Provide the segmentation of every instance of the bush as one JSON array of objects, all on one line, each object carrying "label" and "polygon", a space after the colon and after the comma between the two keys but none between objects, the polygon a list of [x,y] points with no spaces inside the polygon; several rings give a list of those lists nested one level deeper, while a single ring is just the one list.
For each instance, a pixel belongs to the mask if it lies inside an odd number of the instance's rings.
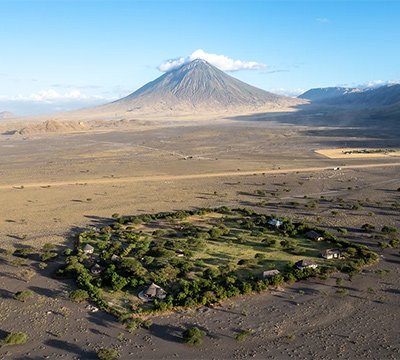
[{"label": "bush", "polygon": [[199,345],[202,343],[202,339],[205,334],[205,333],[195,326],[184,331],[182,335],[183,335],[183,339],[186,344],[191,345]]},{"label": "bush", "polygon": [[400,242],[400,240],[398,239],[393,239],[389,241],[389,243],[391,247],[396,248],[399,246]]},{"label": "bush", "polygon": [[43,245],[42,249],[44,252],[51,251],[55,249],[55,245],[51,243],[47,243]]},{"label": "bush", "polygon": [[335,292],[343,296],[347,295],[348,294],[348,290],[344,288],[340,288]]},{"label": "bush", "polygon": [[247,337],[253,333],[253,330],[247,329],[249,330],[243,330],[236,334],[235,339],[240,342],[245,340]]},{"label": "bush", "polygon": [[113,360],[118,358],[119,356],[119,354],[117,350],[113,349],[102,348],[97,351],[97,355],[100,360]]},{"label": "bush", "polygon": [[127,322],[125,327],[128,332],[132,333],[136,330],[143,324],[143,320],[139,318],[136,318],[132,319]]},{"label": "bush", "polygon": [[397,232],[397,228],[392,226],[383,226],[381,231],[383,232],[381,233],[395,233]]},{"label": "bush", "polygon": [[28,335],[26,333],[20,332],[16,332],[14,333],[9,333],[5,339],[3,340],[3,344],[6,345],[19,345],[24,344],[26,343],[28,339]]},{"label": "bush", "polygon": [[69,294],[69,298],[73,301],[79,303],[84,301],[88,299],[89,297],[89,295],[87,291],[80,289],[78,289],[73,291]]},{"label": "bush", "polygon": [[34,253],[34,250],[30,248],[16,248],[13,254],[15,256],[26,258]]},{"label": "bush", "polygon": [[151,327],[153,323],[151,319],[147,319],[143,321],[141,325],[142,327],[146,329],[150,329],[150,327]]},{"label": "bush", "polygon": [[19,291],[14,294],[14,298],[19,301],[24,302],[27,300],[31,299],[33,296],[33,292],[29,290],[22,290],[24,291]]},{"label": "bush", "polygon": [[363,224],[361,227],[361,229],[367,232],[369,232],[375,230],[375,226],[374,226],[370,224],[366,223],[367,224]]},{"label": "bush", "polygon": [[40,262],[38,266],[39,268],[39,269],[43,270],[47,268],[48,265],[44,262]]},{"label": "bush", "polygon": [[58,256],[57,252],[50,251],[46,251],[42,253],[40,257],[41,261],[44,262],[48,261]]}]

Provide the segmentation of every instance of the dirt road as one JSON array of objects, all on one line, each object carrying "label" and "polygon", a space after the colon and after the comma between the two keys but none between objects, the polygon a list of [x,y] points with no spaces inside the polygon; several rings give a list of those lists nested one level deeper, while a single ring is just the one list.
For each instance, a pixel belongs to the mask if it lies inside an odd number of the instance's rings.
[{"label": "dirt road", "polygon": [[[247,171],[230,171],[211,173],[190,174],[176,175],[158,175],[140,176],[101,178],[69,180],[67,181],[45,182],[41,182],[18,184],[6,184],[0,185],[0,190],[13,188],[18,189],[38,187],[55,187],[75,185],[80,185],[113,184],[124,183],[147,182],[155,181],[159,182],[166,181],[174,181],[194,179],[226,177],[255,175],[266,174],[278,174],[302,172],[315,172],[331,170],[335,172],[335,166],[326,166],[324,167],[308,167],[284,169],[267,169]],[[356,169],[375,168],[400,166],[400,162],[394,162],[390,163],[368,164],[347,165],[339,167],[341,170],[352,169]]]}]

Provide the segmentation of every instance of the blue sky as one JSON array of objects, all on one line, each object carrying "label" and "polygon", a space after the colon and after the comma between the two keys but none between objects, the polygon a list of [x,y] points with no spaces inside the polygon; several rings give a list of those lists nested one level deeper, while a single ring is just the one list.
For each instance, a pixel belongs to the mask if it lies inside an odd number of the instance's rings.
[{"label": "blue sky", "polygon": [[[67,109],[95,104],[124,96],[162,74],[159,68],[166,60],[187,57],[200,48],[207,54],[218,54],[246,64],[251,61],[260,66],[229,73],[235,77],[266,90],[292,95],[313,87],[344,85],[354,86],[370,82],[400,80],[400,48],[398,44],[400,36],[400,1],[372,1],[260,0],[256,1],[224,0],[219,1],[203,0],[148,1],[122,0],[0,0],[0,111],[10,110],[18,114],[25,114]],[[224,58],[218,58],[220,64],[224,65]]]}]

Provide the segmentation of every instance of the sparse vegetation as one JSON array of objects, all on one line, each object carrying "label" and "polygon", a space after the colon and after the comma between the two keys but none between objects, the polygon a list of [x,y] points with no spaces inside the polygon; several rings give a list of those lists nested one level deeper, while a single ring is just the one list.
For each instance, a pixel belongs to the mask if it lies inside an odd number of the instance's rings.
[{"label": "sparse vegetation", "polygon": [[390,234],[391,233],[395,233],[397,232],[397,228],[392,226],[383,226],[381,232],[382,230],[382,233]]},{"label": "sparse vegetation", "polygon": [[13,333],[9,333],[3,341],[3,345],[21,345],[26,343],[28,339],[28,335],[26,333],[22,332],[11,332]]},{"label": "sparse vegetation", "polygon": [[382,153],[386,154],[389,153],[394,152],[397,150],[389,149],[358,149],[354,150],[342,151],[343,154],[373,154]]},{"label": "sparse vegetation", "polygon": [[80,289],[76,289],[78,290],[72,290],[74,291],[70,292],[69,297],[72,301],[80,303],[81,302],[86,301],[89,297],[89,295],[87,291]]},{"label": "sparse vegetation", "polygon": [[190,328],[185,330],[182,335],[183,336],[183,340],[186,344],[194,346],[199,345],[202,343],[205,334],[203,331],[196,327],[192,327]]},{"label": "sparse vegetation", "polygon": [[290,341],[294,341],[296,338],[297,337],[293,334],[289,334],[285,337]]},{"label": "sparse vegetation", "polygon": [[250,329],[245,329],[247,330],[242,330],[238,333],[236,334],[235,339],[240,342],[243,341],[249,336],[254,333],[254,331]]},{"label": "sparse vegetation", "polygon": [[335,292],[343,296],[347,295],[348,294],[348,290],[344,288],[340,288]]},{"label": "sparse vegetation", "polygon": [[24,302],[32,298],[34,294],[33,293],[32,291],[28,290],[22,290],[24,291],[19,291],[14,294],[14,298],[19,301]]},{"label": "sparse vegetation", "polygon": [[109,348],[102,348],[97,351],[97,355],[99,360],[114,360],[118,358],[119,358],[119,353],[117,350]]}]

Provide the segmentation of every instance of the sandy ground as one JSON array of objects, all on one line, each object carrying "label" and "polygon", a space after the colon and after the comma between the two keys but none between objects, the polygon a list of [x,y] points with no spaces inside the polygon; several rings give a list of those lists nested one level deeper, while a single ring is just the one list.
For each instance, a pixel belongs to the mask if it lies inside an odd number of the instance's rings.
[{"label": "sandy ground", "polygon": [[[316,223],[333,231],[338,228],[346,228],[348,240],[366,243],[376,248],[378,240],[358,229],[366,222],[376,225],[376,235],[383,225],[399,226],[400,219],[397,204],[400,200],[399,162],[394,159],[330,159],[315,153],[314,149],[343,148],[345,143],[355,147],[399,146],[397,138],[381,138],[364,133],[348,137],[339,129],[319,129],[317,134],[305,126],[245,121],[232,121],[189,126],[182,125],[135,130],[129,129],[58,135],[36,135],[23,139],[10,136],[0,137],[0,248],[11,249],[16,246],[40,246],[47,242],[69,246],[76,232],[87,225],[106,222],[112,213],[131,214],[212,206],[249,206],[266,213],[275,213]],[[335,279],[306,281],[285,289],[229,301],[215,309],[201,309],[155,318],[151,329],[130,334],[112,317],[102,313],[91,313],[82,305],[73,304],[64,297],[74,284],[56,280],[50,276],[57,264],[44,271],[37,270],[37,262],[28,260],[24,265],[15,262],[15,257],[3,254],[0,260],[0,337],[9,331],[26,331],[31,338],[26,345],[0,348],[0,359],[95,359],[95,350],[104,345],[117,348],[124,359],[132,357],[143,359],[170,358],[195,359],[246,358],[399,359],[399,249],[386,249],[379,264],[344,282],[348,295],[338,295]],[[181,343],[180,335],[182,328],[194,324],[206,330],[208,335],[200,348],[191,348]],[[15,291],[29,289],[35,292],[35,301],[22,303],[11,298]],[[253,329],[255,333],[243,342],[236,342],[235,335],[240,329]],[[35,269],[35,275],[28,281],[22,279],[24,269]],[[377,268],[391,270],[383,276],[376,273]],[[361,208],[355,209],[350,206],[356,202],[362,202]],[[311,201],[318,202],[316,207],[309,206]]]}]

